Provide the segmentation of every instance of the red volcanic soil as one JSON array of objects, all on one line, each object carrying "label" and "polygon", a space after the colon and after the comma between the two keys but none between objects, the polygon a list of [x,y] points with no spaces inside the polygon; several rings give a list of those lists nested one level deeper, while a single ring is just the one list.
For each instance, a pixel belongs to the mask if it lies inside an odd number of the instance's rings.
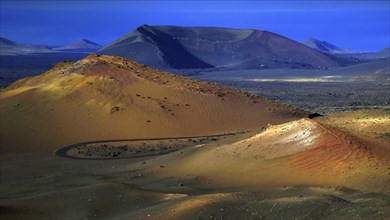
[{"label": "red volcanic soil", "polygon": [[[224,145],[213,148],[201,148],[183,161],[174,162],[172,166],[173,172],[186,173],[190,175],[198,175],[220,184],[239,186],[262,186],[313,185],[342,186],[365,191],[390,192],[388,183],[390,179],[389,174],[389,158],[378,155],[376,149],[378,145],[373,145],[350,133],[328,125],[332,121],[328,119],[323,119],[319,122],[308,118],[284,124],[268,127],[266,131],[254,136],[232,144]],[[373,120],[381,117],[388,118],[383,122],[389,124],[388,114],[372,117]]]}]

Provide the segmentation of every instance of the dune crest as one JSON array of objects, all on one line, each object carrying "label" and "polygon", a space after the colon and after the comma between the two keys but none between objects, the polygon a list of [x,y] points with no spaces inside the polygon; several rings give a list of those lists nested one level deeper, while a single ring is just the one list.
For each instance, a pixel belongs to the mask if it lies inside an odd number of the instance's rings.
[{"label": "dune crest", "polygon": [[[303,119],[275,126],[271,126],[265,131],[249,138],[233,143],[211,148],[201,148],[181,161],[174,161],[171,166],[174,173],[185,173],[189,175],[198,175],[213,182],[235,186],[267,187],[274,186],[303,185],[322,185],[335,186],[339,185],[366,191],[390,191],[388,184],[390,180],[388,172],[389,166],[389,157],[385,158],[375,152],[377,145],[368,143],[357,136],[340,129],[328,125],[331,119],[322,119],[318,121],[309,119]],[[372,119],[383,126],[388,124],[388,120]]]}]

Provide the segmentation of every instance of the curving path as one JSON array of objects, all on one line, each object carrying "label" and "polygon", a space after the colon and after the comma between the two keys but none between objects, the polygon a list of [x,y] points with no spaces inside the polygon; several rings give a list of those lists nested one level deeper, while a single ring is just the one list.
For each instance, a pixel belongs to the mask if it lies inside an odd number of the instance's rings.
[{"label": "curving path", "polygon": [[[78,143],[63,147],[59,149],[54,152],[56,155],[61,157],[74,159],[91,160],[106,160],[119,159],[132,158],[143,157],[152,156],[150,155],[130,156],[126,157],[104,158],[84,158],[72,156],[68,155],[67,152],[72,149],[81,145],[95,144],[113,142],[122,142],[143,141],[150,141],[167,140],[171,140],[173,139],[178,140],[182,139],[199,138],[210,138],[215,137],[232,136],[234,135],[246,133],[247,132],[236,132],[234,133],[229,133],[212,135],[200,136],[193,136],[177,137],[155,138],[145,138],[127,139],[107,140],[91,141]],[[156,155],[166,154],[174,151],[175,150],[171,151],[169,151]]]}]

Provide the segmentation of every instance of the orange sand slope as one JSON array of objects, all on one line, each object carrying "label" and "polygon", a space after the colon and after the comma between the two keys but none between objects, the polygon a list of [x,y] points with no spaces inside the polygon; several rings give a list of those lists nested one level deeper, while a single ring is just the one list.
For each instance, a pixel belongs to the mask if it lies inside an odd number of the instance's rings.
[{"label": "orange sand slope", "polygon": [[[372,138],[375,142],[368,142],[353,134],[327,125],[327,123],[333,123],[334,117],[340,116],[331,116],[320,119],[321,123],[307,118],[271,127],[259,134],[233,144],[222,145],[215,147],[200,147],[193,153],[184,157],[167,161],[170,175],[191,175],[200,176],[209,181],[225,185],[258,187],[265,186],[312,185],[339,185],[366,191],[377,191],[390,192],[390,178],[389,141],[388,136],[383,139],[382,145],[377,144],[382,142],[380,138]],[[390,112],[385,112],[366,119],[377,122],[377,126],[387,128],[381,132],[390,133]],[[370,133],[369,125],[366,130],[360,130],[364,133]],[[378,154],[380,147],[383,154]]]},{"label": "orange sand slope", "polygon": [[320,122],[325,124],[332,129],[336,129],[347,133],[355,137],[362,143],[370,147],[370,152],[380,159],[383,160],[390,160],[390,110],[362,110],[360,111],[348,112],[324,117],[318,119]]},{"label": "orange sand slope", "polygon": [[117,57],[91,55],[86,58],[74,63],[66,62],[59,64],[49,71],[39,76],[20,80],[0,92],[0,132],[1,148],[3,152],[16,151],[22,149],[51,151],[63,146],[84,141],[111,139],[205,135],[261,128],[269,123],[276,124],[287,122],[303,117],[304,113],[296,109],[288,107],[235,90],[204,82],[189,79],[143,66],[135,62]]}]

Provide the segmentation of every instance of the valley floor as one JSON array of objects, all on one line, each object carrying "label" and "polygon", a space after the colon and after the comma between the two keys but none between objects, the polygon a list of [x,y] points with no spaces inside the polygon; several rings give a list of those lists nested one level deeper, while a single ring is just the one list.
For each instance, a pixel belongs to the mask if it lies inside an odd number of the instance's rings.
[{"label": "valley floor", "polygon": [[149,164],[163,170],[160,166],[165,157],[109,160],[75,160],[58,157],[54,155],[39,155],[33,154],[2,156],[2,168],[0,214],[1,219],[385,219],[390,216],[389,204],[390,198],[387,194],[363,192],[340,186],[291,186],[262,188],[250,187],[228,187],[214,184],[194,176],[170,176],[160,177],[150,172],[145,172],[145,167]]},{"label": "valley floor", "polygon": [[329,114],[347,111],[377,108],[388,108],[390,101],[390,92],[389,88],[390,84],[389,61],[381,61],[328,70],[290,69],[248,70],[237,70],[225,71],[221,70],[199,71],[190,71],[186,73],[193,78],[215,82],[219,84],[237,88],[265,97],[269,99],[296,106],[313,112],[317,112],[323,114]]},{"label": "valley floor", "polygon": [[[390,101],[390,92],[388,84],[381,84],[377,82],[366,82],[362,83],[356,82],[255,82],[216,80],[217,83],[228,86],[234,87],[260,95],[269,99],[296,106],[313,112],[317,112],[323,114],[330,114],[348,111],[377,108],[380,109],[388,109]],[[389,83],[385,81],[384,83]]]}]

